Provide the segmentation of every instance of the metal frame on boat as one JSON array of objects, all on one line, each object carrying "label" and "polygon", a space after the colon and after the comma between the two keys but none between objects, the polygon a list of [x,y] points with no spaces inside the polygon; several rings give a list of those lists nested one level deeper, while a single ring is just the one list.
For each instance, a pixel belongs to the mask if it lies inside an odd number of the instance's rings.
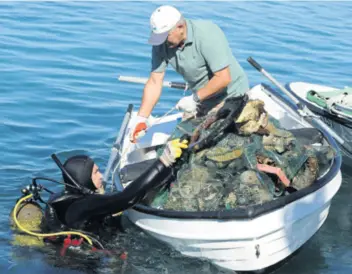
[{"label": "metal frame on boat", "polygon": [[[242,209],[238,209],[207,212],[187,212],[169,211],[152,208],[139,203],[127,211],[128,218],[135,224],[154,237],[169,244],[184,255],[206,259],[219,266],[229,269],[241,271],[251,271],[263,269],[273,265],[283,260],[304,244],[308,239],[314,235],[324,222],[328,215],[331,201],[341,185],[341,157],[338,153],[333,160],[329,170],[324,174],[311,186],[276,200]],[[122,168],[132,164],[128,156],[133,151],[163,144],[177,123],[180,114],[172,114],[160,120],[140,141],[138,145],[130,146],[128,138],[129,126],[136,115],[135,111],[129,114],[129,123],[124,123],[121,129],[125,137],[117,140],[119,144],[114,143],[114,147],[121,147],[118,153],[113,149],[109,162],[114,163],[110,165],[106,172],[110,174],[113,169],[118,176]],[[251,99],[260,99],[264,101],[267,111],[282,123],[285,128],[312,127],[301,117],[293,114],[286,105],[291,103],[284,98],[278,99],[279,93],[274,96],[270,96],[274,91],[267,92],[269,87],[262,85],[256,85],[248,94]],[[337,150],[337,145],[334,139],[322,128],[317,125],[330,145]],[[119,182],[115,180],[114,184],[119,188]],[[128,150],[125,155],[121,155],[124,149]],[[113,165],[120,161],[119,167]],[[134,158],[133,162],[138,162],[138,159]],[[121,160],[115,160],[122,156]],[[151,158],[156,157],[154,153]]]}]

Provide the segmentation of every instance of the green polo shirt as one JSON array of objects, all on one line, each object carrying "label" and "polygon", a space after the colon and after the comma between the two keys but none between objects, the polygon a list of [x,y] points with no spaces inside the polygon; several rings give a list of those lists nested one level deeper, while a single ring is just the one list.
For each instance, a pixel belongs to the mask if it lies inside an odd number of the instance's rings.
[{"label": "green polo shirt", "polygon": [[248,79],[243,69],[233,55],[227,40],[222,30],[215,24],[210,21],[204,20],[186,20],[187,28],[187,38],[182,48],[168,48],[165,42],[158,46],[153,46],[152,51],[152,72],[164,72],[169,63],[179,74],[181,74],[191,90],[195,92],[206,85],[216,72],[229,66],[231,74],[232,81],[225,89],[203,101],[202,104],[216,104],[223,99],[232,96],[236,96],[244,94],[249,88]]}]

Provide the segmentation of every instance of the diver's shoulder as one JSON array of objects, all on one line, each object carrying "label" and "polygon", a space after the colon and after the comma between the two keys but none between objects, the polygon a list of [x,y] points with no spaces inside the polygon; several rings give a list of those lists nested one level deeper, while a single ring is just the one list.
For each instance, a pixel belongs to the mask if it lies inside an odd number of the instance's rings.
[{"label": "diver's shoulder", "polygon": [[71,200],[78,199],[83,197],[85,196],[79,193],[73,193],[63,190],[65,191],[61,191],[51,194],[51,195],[48,200],[48,203],[59,202],[61,202],[65,200]]}]

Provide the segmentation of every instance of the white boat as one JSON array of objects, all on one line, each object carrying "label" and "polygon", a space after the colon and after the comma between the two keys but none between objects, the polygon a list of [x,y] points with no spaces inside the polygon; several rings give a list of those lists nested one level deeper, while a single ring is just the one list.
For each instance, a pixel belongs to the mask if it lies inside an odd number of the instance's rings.
[{"label": "white boat", "polygon": [[[337,89],[336,87],[332,87],[302,82],[293,82],[286,85],[288,90],[298,99],[306,104],[311,111],[320,116],[323,121],[328,125],[345,141],[345,145],[341,145],[340,148],[344,155],[348,157],[344,163],[352,165],[352,101],[351,103],[352,94],[347,97],[343,94],[344,89]],[[330,99],[326,101],[328,106],[324,107],[318,103],[320,100],[316,97],[316,102],[307,98],[309,93],[311,95],[309,98],[312,98],[312,93],[319,92],[319,94]],[[345,104],[339,104],[341,100],[345,100],[349,106]],[[324,105],[326,100],[321,100]]]},{"label": "white boat", "polygon": [[[328,215],[332,199],[339,189],[342,181],[340,169],[341,163],[341,158],[338,154],[333,160],[330,167],[317,180],[312,186],[306,188],[262,205],[251,206],[246,209],[238,209],[210,212],[187,212],[167,211],[153,208],[139,204],[128,210],[127,216],[133,223],[155,238],[169,244],[184,255],[207,260],[220,267],[238,271],[252,271],[261,270],[278,263],[286,258],[298,249],[314,235],[324,223]],[[107,170],[113,170],[114,182],[119,189],[118,179],[127,180],[118,175],[122,169],[136,167],[136,173],[140,173],[137,167],[149,160],[157,157],[155,149],[166,142],[168,137],[175,127],[182,114],[178,113],[156,120],[156,124],[139,140],[138,145],[131,145],[128,139],[129,127],[137,113],[131,111],[131,119],[125,119],[121,127],[120,136],[117,138]],[[281,125],[287,129],[310,128],[309,124],[274,96],[270,96],[267,92],[268,88],[262,85],[257,85],[248,92],[250,99],[262,99],[265,103],[265,107],[269,114],[280,121]],[[324,132],[324,136],[335,149],[337,145],[331,136]],[[118,158],[122,156],[120,166],[116,165]]]}]

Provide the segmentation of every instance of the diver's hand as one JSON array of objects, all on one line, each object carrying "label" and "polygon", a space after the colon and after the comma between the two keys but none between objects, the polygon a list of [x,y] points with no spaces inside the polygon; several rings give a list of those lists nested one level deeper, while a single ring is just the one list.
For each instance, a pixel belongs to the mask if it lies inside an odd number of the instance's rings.
[{"label": "diver's hand", "polygon": [[137,139],[145,135],[146,129],[148,128],[147,119],[146,117],[141,116],[137,116],[133,125],[132,125],[129,137],[131,142],[134,143],[136,143]]},{"label": "diver's hand", "polygon": [[191,96],[182,97],[176,105],[176,109],[186,112],[191,113],[196,113],[197,111],[197,107],[198,103],[194,100],[194,95],[189,95]]},{"label": "diver's hand", "polygon": [[175,163],[177,158],[181,157],[182,153],[182,149],[184,149],[188,148],[188,140],[184,140],[181,142],[180,143],[180,139],[175,139],[173,140],[168,142],[164,150],[162,156],[161,154],[160,159],[164,165],[168,167]]}]

